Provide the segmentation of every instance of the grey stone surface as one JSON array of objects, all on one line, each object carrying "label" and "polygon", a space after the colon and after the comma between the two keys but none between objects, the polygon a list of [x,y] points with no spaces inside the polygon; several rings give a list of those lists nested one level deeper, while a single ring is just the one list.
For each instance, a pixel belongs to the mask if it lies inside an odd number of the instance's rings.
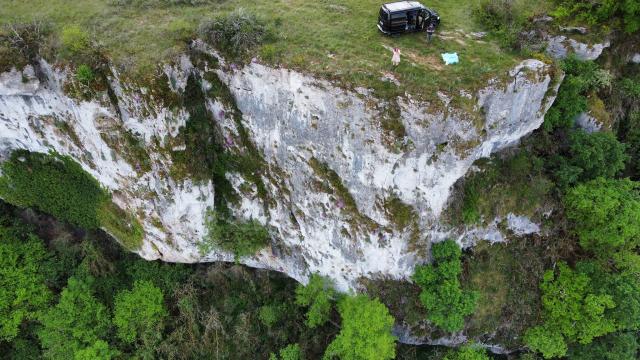
[{"label": "grey stone surface", "polygon": [[579,42],[574,39],[563,36],[553,36],[548,39],[547,46],[547,54],[556,59],[564,59],[570,54],[574,54],[579,58],[583,60],[594,60],[598,58],[606,48],[610,47],[610,42],[608,41],[598,44],[586,44]]},{"label": "grey stone surface", "polygon": [[[274,69],[257,63],[217,73],[228,87],[243,115],[241,120],[252,140],[264,155],[269,172],[261,175],[272,203],[265,207],[250,184],[239,174],[228,174],[228,178],[242,196],[234,211],[239,217],[256,219],[273,229],[274,244],[255,255],[241,259],[246,265],[280,271],[302,282],[312,271],[331,277],[342,291],[354,287],[358,278],[380,276],[402,279],[412,274],[415,263],[425,261],[414,246],[410,246],[410,230],[395,229],[391,218],[384,208],[384,201],[393,195],[414,209],[419,219],[420,247],[442,239],[457,230],[446,227],[438,221],[454,183],[468,172],[474,161],[512,145],[541,125],[545,114],[554,99],[550,88],[557,87],[548,65],[536,60],[526,60],[510,71],[506,80],[492,80],[477,92],[464,92],[466,99],[473,101],[473,108],[462,109],[451,106],[451,99],[464,88],[428,101],[419,101],[408,95],[393,101],[377,99],[364,89],[351,93],[328,82],[286,69]],[[204,221],[207,209],[213,204],[213,184],[174,179],[170,176],[172,165],[167,151],[184,145],[173,142],[188,116],[185,109],[168,110],[146,95],[146,91],[119,80],[116,70],[110,83],[118,99],[120,114],[116,113],[106,97],[88,101],[79,101],[64,94],[62,84],[72,76],[72,72],[43,63],[41,67],[51,81],[43,85],[32,77],[23,82],[21,72],[0,74],[0,153],[19,148],[44,152],[51,150],[73,157],[103,185],[115,193],[114,201],[129,212],[138,214],[145,230],[145,240],[139,252],[144,258],[178,262],[233,261],[232,254],[217,251],[204,255],[199,253],[197,244],[206,232]],[[116,132],[130,129],[144,142],[151,158],[151,171],[143,172],[125,161],[119,149],[105,142],[100,135],[104,131]],[[337,174],[357,205],[356,213],[346,211],[340,195],[323,192],[317,184],[326,180],[309,165],[313,157]],[[207,103],[227,138],[237,138],[238,130],[227,106],[212,98]],[[188,72],[197,71],[184,56],[177,65],[165,69],[175,90],[183,89]],[[380,119],[390,114],[395,105],[407,136],[399,139],[382,129]],[[79,142],[56,126],[56,121],[64,121],[75,134]]]}]

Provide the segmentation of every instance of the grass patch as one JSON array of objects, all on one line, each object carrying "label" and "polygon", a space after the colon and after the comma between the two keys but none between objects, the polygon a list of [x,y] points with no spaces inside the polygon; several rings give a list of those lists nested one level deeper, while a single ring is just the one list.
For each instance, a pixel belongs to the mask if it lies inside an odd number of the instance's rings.
[{"label": "grass patch", "polygon": [[134,216],[129,215],[112,203],[110,194],[72,158],[55,153],[34,153],[23,150],[17,150],[12,153],[10,158],[2,164],[0,179],[0,197],[11,204],[21,207],[31,207],[52,215],[59,219],[87,229],[104,228],[124,245],[127,249],[134,250],[141,246],[144,233],[142,227]]},{"label": "grass patch", "polygon": [[418,337],[428,335],[432,329],[428,329],[423,326],[419,326],[427,316],[427,312],[422,305],[419,298],[421,288],[412,282],[387,279],[378,279],[360,278],[359,283],[364,289],[365,293],[371,297],[380,299],[388,308],[391,315],[395,318],[398,323],[404,323],[408,325],[412,328],[412,334]]},{"label": "grass patch", "polygon": [[[72,2],[61,0],[35,0],[27,2],[11,1],[0,7],[0,24],[45,19],[50,20],[56,29],[76,25],[86,29],[116,62],[134,72],[146,73],[153,70],[158,63],[166,61],[185,51],[186,44],[183,36],[176,36],[176,24],[197,24],[231,12],[240,7],[266,20],[274,32],[274,40],[253,50],[252,55],[265,55],[262,59],[270,64],[294,68],[335,81],[346,87],[362,86],[374,89],[378,96],[399,96],[406,91],[415,95],[434,98],[438,90],[457,92],[460,88],[473,89],[485,85],[488,79],[504,73],[522,59],[517,55],[501,49],[494,41],[480,41],[464,35],[482,29],[480,25],[470,21],[472,9],[482,0],[432,0],[426,4],[437,10],[443,19],[435,40],[427,44],[424,34],[414,34],[397,37],[388,37],[380,34],[376,27],[378,12],[381,2],[372,0],[317,1],[303,0],[275,3],[270,0],[240,0],[221,2],[186,1],[182,6],[156,6],[164,1],[142,1],[154,6],[132,6],[139,1],[124,1],[125,5],[103,0],[83,0]],[[440,57],[441,52],[459,52],[461,63],[457,66],[443,66]],[[392,68],[390,46],[402,49],[403,63],[397,68]],[[399,88],[389,82],[381,80],[384,72],[392,72],[401,84]],[[184,26],[180,26],[178,33],[184,33]]]},{"label": "grass patch", "polygon": [[115,149],[125,160],[128,163],[138,171],[147,172],[151,170],[151,159],[146,149],[144,141],[135,136],[131,131],[126,129],[122,126],[118,125],[112,132],[108,133],[105,131],[101,131],[100,136],[111,149]]},{"label": "grass patch", "polygon": [[103,229],[118,240],[127,250],[134,250],[140,248],[142,244],[144,235],[144,230],[135,216],[126,212],[110,201],[102,204],[98,210],[98,218]]},{"label": "grass patch", "polygon": [[491,341],[502,344],[509,348],[514,348],[522,345],[520,338],[526,329],[537,321],[540,311],[540,297],[538,286],[549,259],[545,254],[546,246],[539,241],[528,239],[521,239],[507,243],[501,243],[491,244],[484,241],[477,244],[470,253],[466,253],[463,258],[463,264],[466,271],[463,277],[463,287],[476,290],[479,295],[476,310],[467,321],[467,331],[470,336],[480,336],[487,334],[494,333],[496,338]]}]

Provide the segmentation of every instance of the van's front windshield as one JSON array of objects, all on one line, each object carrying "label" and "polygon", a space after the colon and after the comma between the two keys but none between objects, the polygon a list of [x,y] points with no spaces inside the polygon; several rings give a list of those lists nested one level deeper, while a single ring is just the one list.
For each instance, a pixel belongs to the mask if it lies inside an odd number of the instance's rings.
[{"label": "van's front windshield", "polygon": [[380,19],[387,20],[388,20],[388,14],[385,10],[381,8],[380,11]]}]

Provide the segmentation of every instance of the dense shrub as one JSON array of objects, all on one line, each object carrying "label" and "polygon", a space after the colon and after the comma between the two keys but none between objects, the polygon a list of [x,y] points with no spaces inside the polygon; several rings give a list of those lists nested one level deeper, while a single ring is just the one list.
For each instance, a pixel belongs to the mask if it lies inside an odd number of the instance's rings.
[{"label": "dense shrub", "polygon": [[78,25],[70,25],[64,27],[61,32],[60,38],[63,51],[67,51],[70,55],[74,55],[86,51],[90,46],[90,39],[89,34],[85,31]]},{"label": "dense shrub", "polygon": [[483,26],[497,36],[503,46],[510,48],[514,48],[518,47],[518,41],[519,33],[522,31],[527,19],[521,1],[517,0],[482,0],[473,11],[474,18]]},{"label": "dense shrub", "polygon": [[532,216],[541,208],[553,188],[553,184],[544,173],[544,164],[543,159],[523,150],[511,156],[500,157],[495,155],[489,162],[480,160],[477,164],[481,171],[469,174],[464,180],[461,198],[453,201],[449,210],[453,223],[474,224],[478,223],[482,220],[491,221],[497,217],[503,217],[510,213]]},{"label": "dense shrub", "polygon": [[144,230],[135,216],[128,214],[111,201],[111,195],[101,187],[99,183],[76,162],[68,156],[63,156],[54,152],[47,154],[29,152],[25,150],[17,150],[12,153],[10,158],[0,166],[0,196],[9,203],[22,207],[32,207],[55,216],[59,219],[87,229],[103,228],[130,249],[136,249],[141,245],[144,234]]},{"label": "dense shrub", "polygon": [[583,61],[572,55],[563,61],[561,65],[566,74],[565,78],[560,87],[554,104],[550,109],[545,116],[544,129],[547,131],[551,131],[557,128],[569,128],[573,126],[576,118],[579,114],[588,110],[588,102],[587,95],[589,92],[601,89],[610,86],[612,79],[611,74],[603,70],[593,61]]},{"label": "dense shrub", "polygon": [[83,170],[81,166],[70,158],[56,153],[46,154],[18,150],[13,152],[9,160],[1,165],[2,173],[0,177],[0,196],[9,202],[21,207],[33,207],[76,225],[91,229],[99,227],[98,210],[102,203],[111,199],[106,191],[102,189],[97,181]]},{"label": "dense shrub", "polygon": [[428,312],[427,318],[437,326],[447,331],[452,332],[461,330],[464,325],[464,317],[470,315],[474,311],[478,297],[477,293],[463,290],[460,285],[460,277],[462,270],[460,259],[461,253],[460,247],[451,239],[432,245],[432,263],[428,265],[417,266],[412,279],[423,289],[419,299]]},{"label": "dense shrub", "polygon": [[619,85],[625,96],[634,100],[640,100],[640,80],[632,78],[625,78],[619,81]]},{"label": "dense shrub", "polygon": [[81,64],[76,70],[76,79],[81,83],[85,85],[89,85],[95,78],[95,75],[92,69],[88,65],[84,64]]},{"label": "dense shrub", "polygon": [[268,35],[268,31],[264,22],[255,15],[242,9],[239,9],[226,15],[201,23],[199,30],[199,34],[205,41],[209,42],[226,54],[232,57],[239,57],[247,53],[265,41]]},{"label": "dense shrub", "polygon": [[487,351],[480,347],[467,345],[455,350],[450,350],[445,356],[442,360],[490,360],[490,358],[487,354]]},{"label": "dense shrub", "polygon": [[25,65],[35,63],[40,56],[41,49],[44,42],[50,31],[50,26],[44,22],[35,21],[28,23],[14,23],[6,25],[0,28],[0,72],[8,71],[14,66],[18,69],[22,69]]},{"label": "dense shrub", "polygon": [[246,221],[231,219],[221,216],[215,211],[210,211],[207,216],[206,226],[207,232],[199,246],[201,253],[205,254],[217,248],[234,253],[237,261],[241,257],[252,255],[269,244],[270,236],[266,227],[262,225],[256,220],[250,220]]},{"label": "dense shrub", "polygon": [[592,180],[598,177],[612,178],[619,174],[625,167],[627,156],[625,152],[626,148],[625,144],[620,143],[612,133],[608,132],[603,132],[587,133],[582,130],[577,130],[570,133],[569,138],[569,147],[567,153],[562,156],[556,157],[552,160],[557,185],[562,189],[566,189],[567,187],[576,183]]}]

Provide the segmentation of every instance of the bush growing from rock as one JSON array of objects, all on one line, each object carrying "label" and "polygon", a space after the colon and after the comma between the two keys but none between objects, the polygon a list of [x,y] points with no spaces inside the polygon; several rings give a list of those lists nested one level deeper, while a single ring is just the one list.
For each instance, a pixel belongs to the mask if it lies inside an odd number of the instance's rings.
[{"label": "bush growing from rock", "polygon": [[200,25],[199,32],[200,36],[227,55],[235,58],[240,57],[259,45],[266,40],[268,33],[267,28],[263,21],[253,14],[242,9],[239,9],[226,15],[204,22]]},{"label": "bush growing from rock", "polygon": [[80,53],[88,49],[90,45],[90,38],[87,32],[83,30],[83,29],[76,25],[70,25],[63,28],[60,36],[61,44],[64,50],[68,51],[72,55]]}]

